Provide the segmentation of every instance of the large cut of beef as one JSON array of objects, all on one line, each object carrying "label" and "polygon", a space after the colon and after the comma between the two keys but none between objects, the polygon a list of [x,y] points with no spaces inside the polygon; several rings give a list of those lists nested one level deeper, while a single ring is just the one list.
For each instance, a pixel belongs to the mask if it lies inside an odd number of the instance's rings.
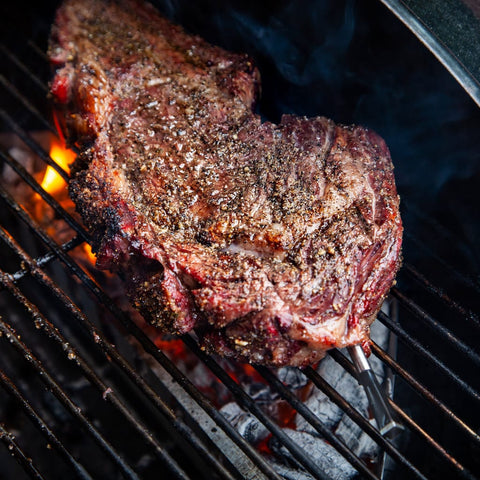
[{"label": "large cut of beef", "polygon": [[132,303],[148,321],[168,332],[181,334],[194,330],[207,350],[251,362],[275,365],[307,365],[320,359],[327,349],[361,343],[368,348],[369,328],[399,268],[402,227],[390,156],[384,141],[367,128],[341,126],[326,118],[303,118],[286,114],[279,124],[264,122],[252,111],[259,88],[259,73],[247,55],[229,53],[183,31],[159,15],[151,5],[133,0],[67,0],[58,10],[51,35],[49,55],[56,72],[50,88],[71,143],[79,146],[81,153],[73,166],[69,191],[93,237],[98,267],[122,272]]}]

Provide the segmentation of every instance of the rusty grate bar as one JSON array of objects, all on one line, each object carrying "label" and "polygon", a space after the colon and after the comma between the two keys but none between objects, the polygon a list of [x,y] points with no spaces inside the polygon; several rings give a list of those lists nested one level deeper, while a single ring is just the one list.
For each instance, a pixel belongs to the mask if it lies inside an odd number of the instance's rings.
[{"label": "rusty grate bar", "polygon": [[447,366],[431,353],[412,336],[405,331],[401,326],[394,322],[392,322],[390,318],[382,312],[379,312],[378,319],[392,331],[410,348],[420,355],[424,359],[431,363],[433,365],[449,379],[465,392],[473,399],[480,404],[480,395],[474,388],[464,381]]},{"label": "rusty grate bar", "polygon": [[43,480],[45,477],[42,476],[35,466],[32,461],[17,443],[15,440],[14,436],[5,429],[2,423],[0,423],[0,439],[6,447],[10,453],[17,461],[23,468],[30,478],[38,480]]},{"label": "rusty grate bar", "polygon": [[61,441],[57,437],[21,393],[9,377],[0,369],[0,379],[2,387],[15,399],[17,404],[21,406],[21,407],[41,434],[45,436],[46,441],[55,448],[67,463],[71,464],[78,477],[83,480],[92,480],[92,478],[87,472],[82,465],[78,463],[69,451],[65,447]]},{"label": "rusty grate bar", "polygon": [[78,420],[80,424],[91,436],[97,443],[100,448],[115,462],[126,478],[137,480],[139,477],[110,444],[98,431],[86,417],[79,406],[74,403],[70,397],[49,374],[44,368],[41,363],[18,337],[15,331],[0,317],[0,331],[2,335],[19,353],[24,358],[31,364],[38,373],[45,384],[67,409],[72,416]]}]

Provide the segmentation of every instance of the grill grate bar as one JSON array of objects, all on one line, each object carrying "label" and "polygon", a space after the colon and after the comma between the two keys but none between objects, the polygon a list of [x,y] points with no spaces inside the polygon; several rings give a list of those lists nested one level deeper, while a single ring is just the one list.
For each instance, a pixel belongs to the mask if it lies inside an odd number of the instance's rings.
[{"label": "grill grate bar", "polygon": [[422,284],[429,291],[437,296],[444,304],[460,313],[476,327],[480,329],[480,318],[476,313],[464,307],[451,298],[449,296],[442,288],[434,285],[421,273],[409,263],[404,263],[402,270],[407,273],[413,278]]},{"label": "grill grate bar", "polygon": [[[28,301],[8,277],[10,275],[0,272],[0,281],[25,308],[31,316],[33,321],[37,322],[36,325],[40,325],[48,336],[53,339],[65,350],[67,357],[75,362],[90,382],[97,387],[100,392],[104,392],[108,390],[108,386],[102,381],[74,347],[72,347],[59,331],[44,317],[32,303]],[[157,455],[168,468],[175,478],[186,480],[189,478],[185,473],[164,449],[155,439],[151,432],[131,413],[131,409],[126,406],[114,391],[109,392],[108,399],[131,425],[143,436],[145,440],[153,446]],[[87,422],[89,421],[84,417]]]},{"label": "grill grate bar", "polygon": [[3,44],[0,44],[0,49],[18,69],[20,69],[26,76],[28,78],[44,92],[48,94],[48,86],[35,74],[15,55]]},{"label": "grill grate bar", "polygon": [[[443,459],[448,465],[454,469],[465,478],[470,479],[471,475],[466,468],[462,465],[453,457],[439,444],[431,437],[410,417],[390,398],[388,398],[389,404],[402,420],[402,424],[408,427],[428,443],[439,457]],[[357,372],[352,362],[344,355],[337,350],[329,352],[330,356],[346,370],[349,374],[355,378],[357,377]],[[374,342],[372,342],[372,351],[387,365],[393,368],[392,365],[398,365],[391,357]],[[332,387],[329,387],[335,395],[338,395]]]},{"label": "grill grate bar", "polygon": [[58,135],[57,131],[53,125],[45,119],[44,115],[40,113],[36,107],[12,84],[2,75],[0,75],[0,82],[6,90],[20,102],[22,103],[24,107],[36,117],[44,126],[46,128],[54,134]]},{"label": "grill grate bar", "polygon": [[[433,258],[446,268],[465,284],[480,293],[480,284],[467,276],[459,272],[457,269],[446,262],[437,255],[426,245],[409,232],[405,231],[403,234],[423,249],[422,250],[431,254]],[[459,244],[459,239],[457,235],[438,222],[435,218],[426,215],[417,207],[402,200],[402,205],[407,208],[407,210],[419,218],[424,222],[428,224],[437,232],[445,238],[449,238],[455,246]]]},{"label": "grill grate bar", "polygon": [[32,460],[27,456],[14,440],[14,436],[7,431],[4,427],[2,423],[0,423],[0,438],[9,451],[11,455],[13,455],[19,464],[21,465],[31,478],[39,480],[43,480],[44,478],[33,464]]},{"label": "grill grate bar", "polygon": [[402,305],[403,305],[419,319],[429,326],[433,331],[447,341],[470,361],[478,367],[480,367],[480,356],[472,349],[426,312],[411,299],[401,292],[396,286],[391,289],[391,294],[400,301]]},{"label": "grill grate bar", "polygon": [[0,369],[0,378],[3,387],[9,394],[20,406],[40,432],[45,436],[47,440],[67,462],[73,467],[79,478],[83,480],[94,480],[87,472],[82,465],[79,464],[70,453],[58,439],[52,431],[30,404],[23,396],[8,376]]},{"label": "grill grate bar", "polygon": [[[340,453],[361,473],[367,478],[379,479],[357,455],[356,455],[326,427],[319,421],[318,417],[297,398],[290,390],[286,388],[280,380],[271,372],[267,368],[259,366],[255,366],[255,368],[269,384],[274,386],[278,393],[306,419],[327,441],[331,443],[334,448]],[[426,479],[418,471],[417,478]]]},{"label": "grill grate bar", "polygon": [[2,334],[33,367],[39,375],[45,385],[80,423],[82,426],[91,436],[105,453],[116,463],[126,478],[139,480],[138,476],[110,444],[87,419],[80,408],[74,403],[68,394],[64,392],[55,380],[50,376],[41,363],[18,337],[13,329],[0,317],[0,331]]},{"label": "grill grate bar", "polygon": [[[105,356],[113,361],[143,393],[163,416],[167,418],[176,431],[198,451],[223,478],[233,478],[200,441],[193,431],[177,418],[171,410],[151,388],[135,371],[123,357],[118,353],[117,349],[106,340],[103,335],[43,271],[36,266],[31,257],[26,254],[16,242],[5,234],[3,228],[0,227],[0,238],[18,255],[33,277],[49,289],[82,327],[86,330],[97,346],[101,348]],[[106,386],[102,384],[98,387],[104,392]],[[154,441],[153,446],[159,448],[158,444]],[[65,339],[59,341],[64,343]],[[150,441],[153,442],[153,435]],[[146,432],[149,436],[152,434]]]},{"label": "grill grate bar", "polygon": [[424,430],[414,421],[392,400],[388,398],[390,406],[399,417],[404,425],[406,426],[413,432],[424,440],[435,452],[437,454],[447,462],[449,466],[454,468],[456,472],[463,478],[467,480],[478,480],[478,478],[471,473],[439,444]]},{"label": "grill grate bar", "polygon": [[[41,49],[31,40],[27,40],[27,44],[41,59],[47,63],[49,63],[49,58],[47,54]],[[29,67],[24,67],[27,68]]]},{"label": "grill grate bar", "polygon": [[[67,252],[72,250],[83,243],[85,241],[78,236],[76,236],[59,247],[63,252]],[[46,265],[56,258],[55,254],[50,251],[39,257],[37,257],[34,261],[37,266],[41,267]],[[12,274],[11,275],[14,281],[16,282],[24,277],[30,273],[26,269],[21,269]]]},{"label": "grill grate bar", "polygon": [[90,238],[89,234],[78,224],[74,218],[70,216],[50,194],[44,190],[26,170],[23,166],[9,155],[4,153],[3,151],[0,151],[0,157],[8,163],[26,182],[36,193],[40,194],[43,199],[47,201],[52,208],[81,236],[82,236],[84,240],[89,240]]},{"label": "grill grate bar", "polygon": [[[404,455],[375,428],[371,424],[366,418],[365,418],[347,401],[323,378],[311,367],[307,367],[303,372],[315,386],[328,396],[328,398],[340,408],[359,426],[385,450],[390,456],[396,460],[402,465],[419,477],[423,478],[422,474],[418,471],[414,465],[409,462]],[[352,371],[348,371],[355,378],[357,377],[351,372],[355,372],[352,365]]]},{"label": "grill grate bar", "polygon": [[191,337],[186,334],[183,338],[185,343],[204,363],[231,392],[236,400],[238,404],[253,414],[289,451],[298,462],[312,474],[316,478],[328,480],[328,477],[311,458],[307,456],[305,451],[294,442],[290,438],[271,418],[267,416],[255,402],[228,374],[213,358],[205,354]]},{"label": "grill grate bar", "polygon": [[429,247],[425,245],[419,240],[414,236],[407,231],[404,231],[404,236],[413,242],[419,250],[421,250],[429,255],[452,275],[460,282],[466,286],[472,288],[478,293],[480,293],[480,286],[478,285],[468,277],[460,272],[454,267],[433,252]]},{"label": "grill grate bar", "polygon": [[230,424],[223,416],[178,369],[154,344],[135,323],[131,321],[81,268],[66,255],[58,245],[46,234],[40,229],[36,227],[33,221],[29,216],[0,185],[0,193],[9,208],[25,223],[35,236],[41,240],[87,287],[105,307],[111,311],[115,318],[119,320],[129,333],[131,333],[147,352],[155,358],[158,362],[172,377],[223,430],[242,451],[246,454],[269,479],[280,480],[282,479],[265,460]]},{"label": "grill grate bar", "polygon": [[448,367],[425,348],[414,338],[405,331],[401,326],[396,323],[391,321],[384,313],[380,311],[377,318],[400,338],[404,341],[404,343],[428,361],[432,363],[437,368],[450,380],[457,384],[463,391],[471,396],[471,398],[480,403],[480,394],[458,376]]},{"label": "grill grate bar", "polygon": [[480,444],[480,436],[464,422],[442,402],[410,374],[397,363],[382,349],[374,343],[372,343],[372,350],[376,356],[377,356],[401,377],[416,391],[433,406],[435,406],[445,417],[450,419],[454,424],[471,438],[475,443]]},{"label": "grill grate bar", "polygon": [[[21,127],[18,124],[9,114],[2,109],[0,111],[0,115],[6,123],[18,137],[22,139],[22,141],[46,163],[54,169],[62,178],[65,182],[69,182],[69,176],[67,172],[60,167],[36,141],[32,139],[30,135]],[[27,172],[24,172],[28,175],[31,175]],[[53,205],[49,202],[48,202],[53,207]]]}]

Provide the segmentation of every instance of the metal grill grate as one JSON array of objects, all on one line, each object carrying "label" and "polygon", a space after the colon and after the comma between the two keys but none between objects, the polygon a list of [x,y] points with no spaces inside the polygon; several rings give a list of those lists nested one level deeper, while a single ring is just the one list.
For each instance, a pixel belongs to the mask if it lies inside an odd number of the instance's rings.
[{"label": "metal grill grate", "polygon": [[[94,279],[74,254],[90,238],[86,229],[41,187],[34,175],[3,147],[0,154],[2,163],[9,166],[68,226],[71,236],[61,245],[32,215],[10,191],[0,184],[0,236],[2,256],[0,263],[0,386],[0,437],[5,448],[1,459],[15,458],[3,470],[13,478],[56,478],[61,474],[68,478],[152,478],[167,470],[169,478],[283,478],[262,453],[262,448],[246,441],[206,395],[156,345],[131,316],[120,308],[118,299],[111,296],[101,277]],[[398,357],[374,343],[372,351],[394,374],[397,393],[389,404],[406,430],[395,440],[384,439],[370,420],[364,416],[311,367],[301,373],[333,403],[342,409],[385,453],[390,472],[384,478],[438,478],[439,472],[448,472],[448,478],[476,478],[480,466],[473,453],[480,447],[478,374],[480,357],[471,340],[478,337],[479,318],[465,298],[455,299],[418,267],[411,265],[407,258],[392,295],[398,316],[381,313],[378,318],[399,340]],[[56,132],[48,118],[47,78],[33,72],[45,70],[46,57],[38,46],[25,40],[26,55],[22,56],[2,45],[2,63],[9,74],[0,76],[2,95],[9,100],[0,112],[2,129],[16,136],[46,164],[51,166],[65,179],[69,178],[30,133],[31,125]],[[224,367],[223,363],[203,353],[192,336],[184,337],[185,347],[226,387],[234,401],[257,418],[270,431],[270,438],[284,447],[299,478],[306,471],[315,478],[330,478],[303,446],[295,442]],[[365,478],[383,479],[382,465],[372,466],[353,452],[271,369],[255,367],[256,372],[297,414],[301,416]],[[479,285],[437,256],[435,265],[454,276],[463,291],[478,293]],[[331,357],[356,380],[355,368],[342,352],[333,351]],[[169,383],[152,372],[159,369],[180,388],[190,407],[170,391]],[[407,241],[434,257],[432,247],[407,231]],[[435,235],[450,236],[427,218]],[[414,207],[408,207],[409,215],[422,215]],[[430,340],[419,329],[427,330]]]}]

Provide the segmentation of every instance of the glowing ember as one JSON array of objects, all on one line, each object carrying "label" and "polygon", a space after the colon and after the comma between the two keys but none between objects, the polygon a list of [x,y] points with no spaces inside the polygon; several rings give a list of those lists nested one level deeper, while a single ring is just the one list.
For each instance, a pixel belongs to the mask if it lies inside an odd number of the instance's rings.
[{"label": "glowing ember", "polygon": [[[73,151],[68,149],[58,141],[53,141],[50,148],[50,157],[63,169],[69,173],[69,166],[74,160],[76,155]],[[53,195],[58,193],[65,189],[66,184],[63,178],[50,166],[48,166],[41,184],[42,188],[46,190],[49,193]]]}]

